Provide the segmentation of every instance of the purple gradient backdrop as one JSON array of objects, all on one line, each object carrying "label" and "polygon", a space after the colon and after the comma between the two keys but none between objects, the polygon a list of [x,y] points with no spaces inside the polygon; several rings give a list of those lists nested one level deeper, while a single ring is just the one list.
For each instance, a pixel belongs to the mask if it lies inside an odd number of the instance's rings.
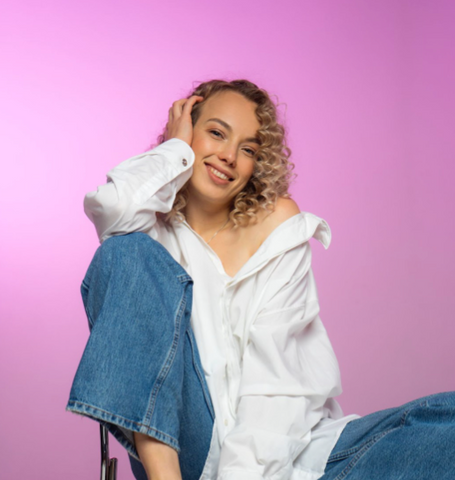
[{"label": "purple gradient backdrop", "polygon": [[[3,2],[0,21],[1,109],[1,284],[0,371],[1,479],[69,479],[98,478],[98,431],[95,423],[64,411],[71,382],[88,333],[78,287],[97,245],[95,231],[82,212],[82,195],[104,181],[106,171],[121,161],[146,149],[161,130],[171,101],[186,94],[193,82],[218,77],[247,77],[276,94],[282,102],[298,177],[293,193],[301,208],[324,217],[333,229],[333,244],[327,252],[314,243],[314,265],[322,307],[321,314],[340,362],[345,393],[339,399],[346,413],[365,414],[431,393],[454,389],[455,333],[454,217],[455,5],[452,1],[429,0],[327,1],[239,1],[222,2],[172,0],[167,2],[82,0],[78,2],[9,0]],[[121,463],[119,479],[132,479],[125,455],[115,443],[113,449]]]}]

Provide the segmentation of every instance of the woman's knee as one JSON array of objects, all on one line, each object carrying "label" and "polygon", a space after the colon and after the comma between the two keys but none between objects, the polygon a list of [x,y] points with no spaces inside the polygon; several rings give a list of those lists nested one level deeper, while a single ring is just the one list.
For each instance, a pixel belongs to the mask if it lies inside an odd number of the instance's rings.
[{"label": "woman's knee", "polygon": [[101,279],[108,279],[112,273],[119,270],[128,271],[129,268],[133,267],[136,259],[138,259],[138,253],[140,249],[148,248],[148,243],[152,244],[149,248],[153,248],[153,240],[145,234],[141,233],[133,233],[131,234],[111,237],[104,241],[96,251],[94,256],[89,266],[82,284],[82,288],[88,288]]},{"label": "woman's knee", "polygon": [[[181,265],[176,262],[165,248],[161,244],[144,233],[137,232],[126,235],[110,237],[98,248],[92,261],[82,284],[82,295],[104,297],[104,293],[112,283],[125,285],[125,282],[136,285],[139,283],[171,286],[175,285],[178,291],[182,283],[187,283],[191,279]],[[92,295],[87,294],[90,289]]]},{"label": "woman's knee", "polygon": [[421,398],[421,402],[428,406],[450,406],[455,408],[455,391],[449,391],[447,392],[443,392],[434,394]]},{"label": "woman's knee", "polygon": [[111,237],[104,241],[102,245],[98,248],[99,255],[104,263],[108,262],[111,269],[126,271],[131,271],[137,273],[144,270],[150,272],[157,270],[163,275],[167,271],[173,275],[179,275],[186,272],[183,269],[172,257],[165,247],[145,233],[139,232],[136,232],[125,235]]},{"label": "woman's knee", "polygon": [[104,241],[98,249],[101,255],[113,258],[118,258],[119,260],[132,258],[136,255],[143,253],[152,253],[157,250],[161,250],[163,247],[155,240],[145,233],[139,232],[129,233],[131,234],[113,236]]}]

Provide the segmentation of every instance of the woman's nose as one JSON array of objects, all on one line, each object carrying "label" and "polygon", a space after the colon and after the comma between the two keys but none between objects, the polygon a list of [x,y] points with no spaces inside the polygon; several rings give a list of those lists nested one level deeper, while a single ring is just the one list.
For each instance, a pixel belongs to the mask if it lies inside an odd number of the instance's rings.
[{"label": "woman's nose", "polygon": [[232,166],[235,166],[236,161],[237,157],[237,152],[235,148],[233,147],[227,146],[221,151],[219,156],[221,160],[226,162],[227,163]]}]

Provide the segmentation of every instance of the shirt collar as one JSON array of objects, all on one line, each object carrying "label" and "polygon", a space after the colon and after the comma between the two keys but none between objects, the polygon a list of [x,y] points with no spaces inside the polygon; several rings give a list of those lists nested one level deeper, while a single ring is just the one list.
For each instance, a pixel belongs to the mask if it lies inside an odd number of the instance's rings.
[{"label": "shirt collar", "polygon": [[256,252],[240,270],[233,279],[237,280],[242,279],[261,269],[264,265],[272,259],[308,241],[313,237],[319,241],[326,250],[329,246],[331,241],[331,231],[329,226],[326,221],[319,217],[308,212],[300,212],[282,223],[269,235]]},{"label": "shirt collar", "polygon": [[[331,242],[331,231],[329,226],[325,220],[309,212],[300,212],[282,223],[276,228],[270,234],[255,253],[243,266],[229,282],[232,284],[244,279],[260,270],[266,264],[272,259],[308,241],[313,237],[316,239],[327,249]],[[203,242],[205,241],[185,222],[175,224],[176,228],[183,227],[188,229],[209,249],[211,248]]]}]

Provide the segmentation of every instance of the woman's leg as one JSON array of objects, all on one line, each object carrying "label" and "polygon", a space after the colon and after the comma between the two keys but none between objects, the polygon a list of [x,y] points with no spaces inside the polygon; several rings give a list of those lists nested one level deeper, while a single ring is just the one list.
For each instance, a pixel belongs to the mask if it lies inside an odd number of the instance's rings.
[{"label": "woman's leg", "polygon": [[[192,297],[192,281],[182,267],[176,263],[164,247],[141,232],[107,239],[97,251],[82,285],[82,293],[91,333],[74,380],[67,409],[93,418],[105,424],[133,458],[139,459],[134,443],[133,432],[142,433],[163,442],[178,451],[184,480],[198,478],[203,467],[210,443],[213,424],[213,410],[190,325]],[[189,443],[187,429],[194,426],[193,415],[200,419]]]},{"label": "woman's leg", "polygon": [[455,478],[455,392],[446,392],[425,397],[408,403],[400,407],[379,411],[348,423],[341,435],[330,457],[322,480],[339,480],[343,479],[354,480],[437,480],[447,480]]},{"label": "woman's leg", "polygon": [[[185,362],[185,372],[183,383],[184,400],[181,418],[181,431],[179,439],[180,448],[179,461],[183,480],[199,479],[201,472],[206,460],[213,427],[214,417],[211,402],[205,401],[205,396],[210,394],[203,378],[203,372],[193,332],[190,328],[186,335]],[[137,480],[147,480],[147,476],[141,463],[130,455],[131,466]],[[210,408],[202,408],[206,403]],[[196,382],[196,377],[200,379],[200,383]]]}]

